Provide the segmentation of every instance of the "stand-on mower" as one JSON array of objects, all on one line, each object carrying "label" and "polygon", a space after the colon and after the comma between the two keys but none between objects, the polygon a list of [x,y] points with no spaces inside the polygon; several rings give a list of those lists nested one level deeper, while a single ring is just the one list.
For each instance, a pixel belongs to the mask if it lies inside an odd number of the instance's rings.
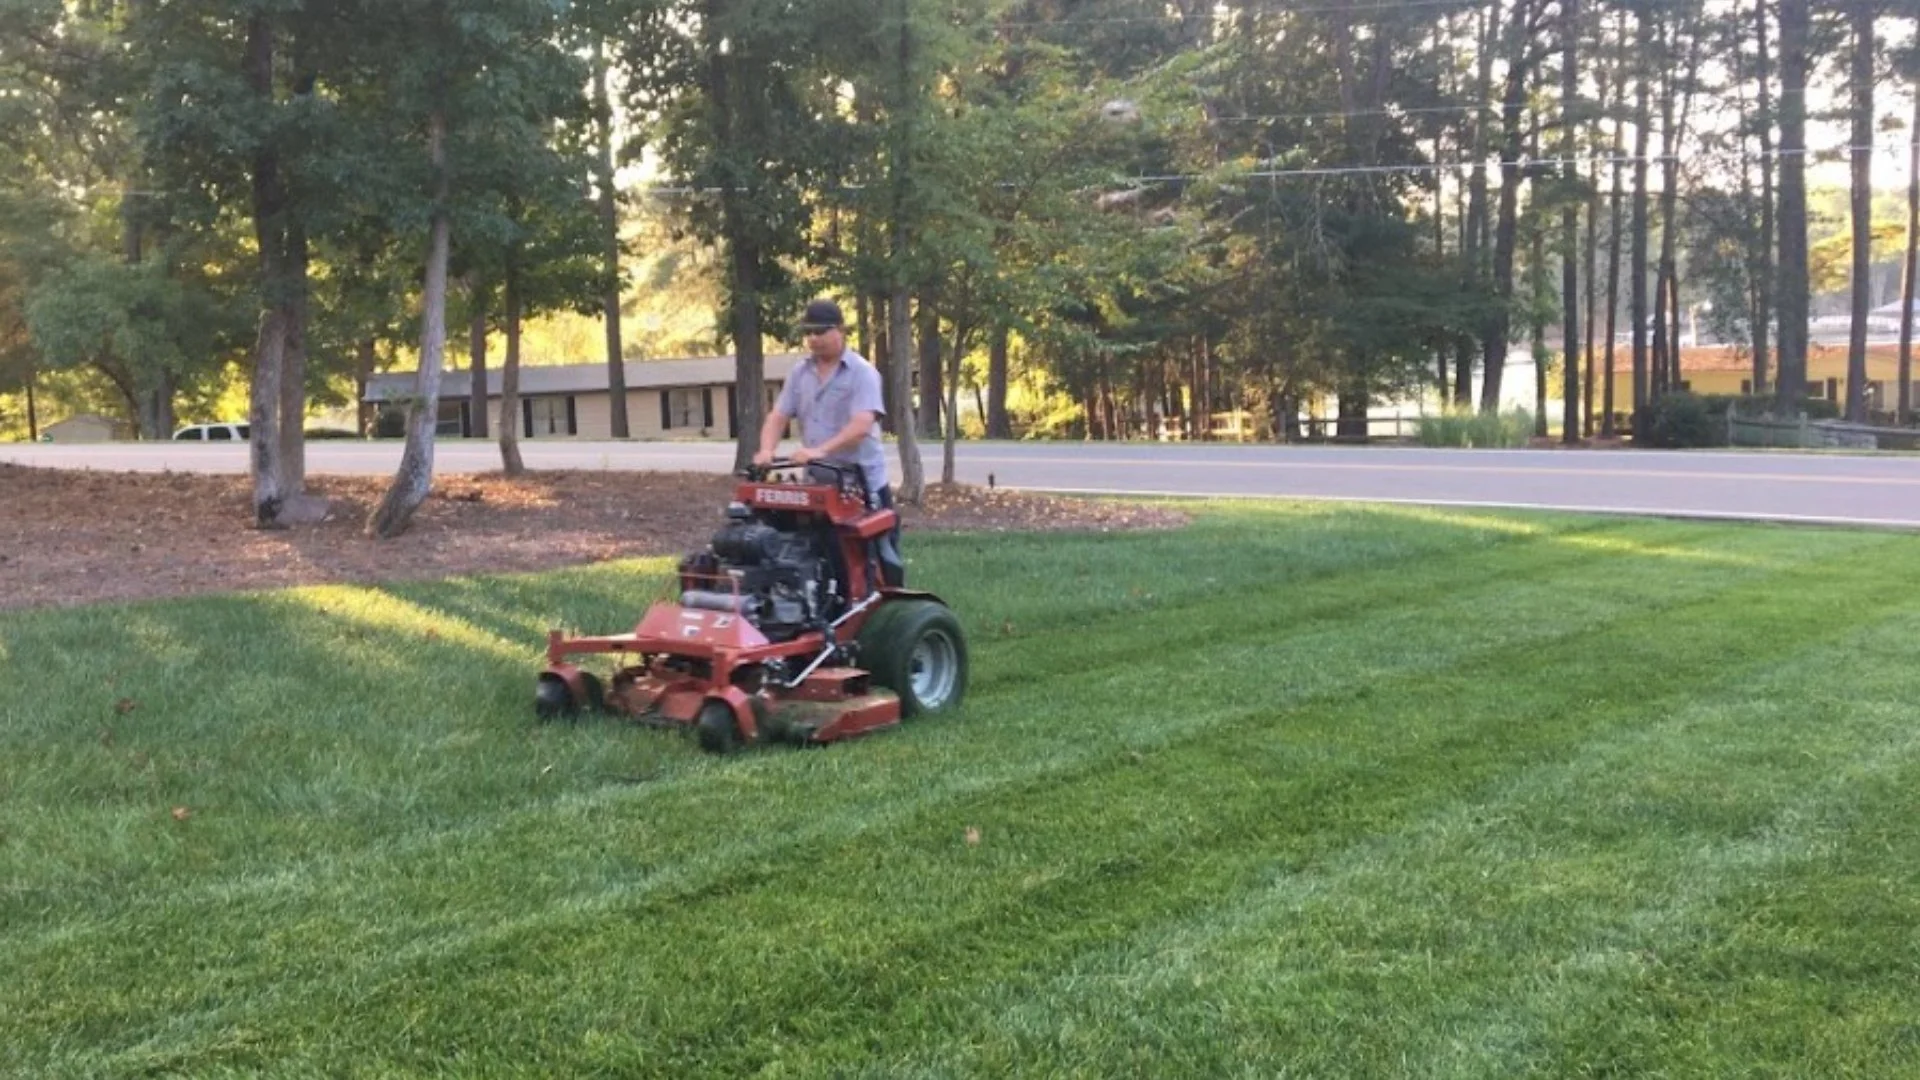
[{"label": "stand-on mower", "polygon": [[[969,657],[960,625],[950,609],[933,594],[903,588],[904,568],[894,544],[895,510],[870,508],[860,470],[817,461],[804,466],[786,459],[742,472],[726,521],[706,550],[684,558],[678,568],[679,601],[656,601],[631,634],[571,638],[557,630],[549,633],[547,665],[537,681],[535,712],[547,720],[601,707],[646,722],[692,728],[704,750],[723,753],[754,742],[825,743],[896,725],[904,717],[942,712],[959,704],[966,687]],[[613,654],[625,662],[606,683],[572,661],[583,654]]]}]

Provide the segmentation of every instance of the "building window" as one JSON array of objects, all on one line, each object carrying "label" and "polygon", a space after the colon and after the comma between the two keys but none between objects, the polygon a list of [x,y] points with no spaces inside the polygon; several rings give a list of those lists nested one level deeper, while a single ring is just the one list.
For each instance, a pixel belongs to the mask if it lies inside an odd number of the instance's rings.
[{"label": "building window", "polygon": [[662,428],[669,430],[679,428],[711,428],[713,424],[711,388],[674,388],[662,392]]},{"label": "building window", "polygon": [[572,396],[554,397],[522,398],[522,410],[525,436],[530,438],[576,434],[576,421],[574,400]]},{"label": "building window", "polygon": [[1825,399],[1827,395],[1827,384],[1825,380],[1811,380],[1807,382],[1805,396],[1810,399]]}]

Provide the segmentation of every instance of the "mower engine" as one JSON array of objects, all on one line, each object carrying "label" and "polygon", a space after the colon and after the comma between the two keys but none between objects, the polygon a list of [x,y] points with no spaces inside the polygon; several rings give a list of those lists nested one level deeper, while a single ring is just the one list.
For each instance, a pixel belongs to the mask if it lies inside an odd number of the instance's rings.
[{"label": "mower engine", "polygon": [[788,523],[785,529],[775,522],[776,515],[760,515],[737,501],[728,508],[729,523],[713,536],[709,551],[690,556],[680,565],[681,606],[692,609],[731,612],[742,616],[771,641],[787,641],[807,629],[821,627],[842,605],[832,565],[817,532]]}]

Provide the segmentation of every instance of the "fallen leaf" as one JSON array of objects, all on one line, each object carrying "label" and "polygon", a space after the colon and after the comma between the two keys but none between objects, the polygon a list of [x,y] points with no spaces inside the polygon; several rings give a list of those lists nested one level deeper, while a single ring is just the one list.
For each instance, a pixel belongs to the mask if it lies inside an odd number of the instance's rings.
[{"label": "fallen leaf", "polygon": [[965,841],[968,846],[977,846],[981,841],[981,834],[979,828],[970,826],[965,831]]},{"label": "fallen leaf", "polygon": [[177,821],[186,821],[191,815],[191,810],[185,806],[174,806],[171,812],[173,818]]},{"label": "fallen leaf", "polygon": [[137,704],[133,699],[123,697],[116,701],[114,708],[117,715],[126,715],[133,711],[137,708]]},{"label": "fallen leaf", "polygon": [[440,636],[437,630],[431,629],[426,631],[425,636],[427,640],[439,640]]}]

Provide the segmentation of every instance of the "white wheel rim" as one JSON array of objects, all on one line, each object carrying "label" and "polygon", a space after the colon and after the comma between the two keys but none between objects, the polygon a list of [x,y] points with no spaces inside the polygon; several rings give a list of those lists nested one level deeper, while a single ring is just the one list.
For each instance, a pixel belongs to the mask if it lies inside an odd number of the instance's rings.
[{"label": "white wheel rim", "polygon": [[916,643],[909,659],[910,681],[914,698],[922,708],[937,709],[945,705],[952,695],[958,674],[958,652],[953,639],[942,630],[929,630]]}]

